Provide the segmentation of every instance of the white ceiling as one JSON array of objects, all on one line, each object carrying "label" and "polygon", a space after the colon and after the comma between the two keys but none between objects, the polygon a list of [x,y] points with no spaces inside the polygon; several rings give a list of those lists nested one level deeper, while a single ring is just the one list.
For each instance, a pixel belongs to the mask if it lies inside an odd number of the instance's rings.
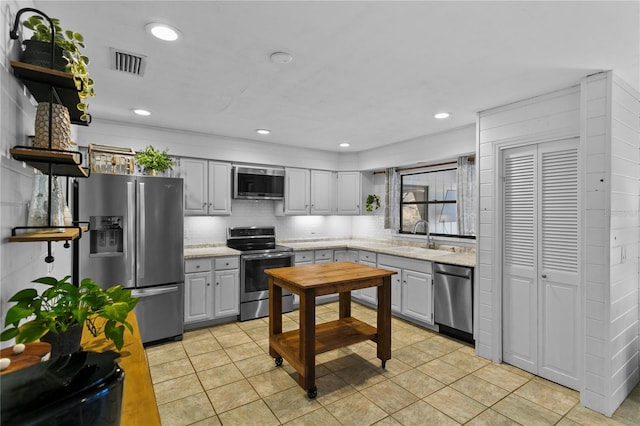
[{"label": "white ceiling", "polygon": [[[96,95],[89,102],[94,121],[111,120],[335,151],[341,141],[352,143],[348,151],[355,152],[473,123],[476,112],[576,84],[582,76],[611,69],[638,90],[639,86],[640,26],[640,1],[497,2],[419,1],[410,2],[210,1],[34,1],[37,8],[61,21],[62,27],[84,34]],[[147,56],[146,72],[142,78],[110,70],[111,47]],[[164,22],[179,28],[184,36],[176,43],[163,42],[149,36],[143,27],[150,22]],[[286,65],[272,63],[268,58],[275,51],[289,52],[295,59]],[[130,110],[140,107],[153,111],[150,117],[136,117]],[[432,115],[440,110],[454,113],[449,120],[435,120]],[[259,127],[273,130],[269,136],[260,136],[254,132]]]}]

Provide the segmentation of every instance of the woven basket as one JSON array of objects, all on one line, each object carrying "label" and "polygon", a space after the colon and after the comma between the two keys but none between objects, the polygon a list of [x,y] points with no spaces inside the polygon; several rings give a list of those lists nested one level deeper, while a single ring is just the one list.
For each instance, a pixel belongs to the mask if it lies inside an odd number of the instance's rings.
[{"label": "woven basket", "polygon": [[34,147],[43,148],[49,148],[49,128],[48,124],[49,118],[49,106],[53,105],[51,149],[70,150],[71,146],[71,124],[68,110],[65,106],[57,104],[50,104],[47,102],[42,102],[38,104],[35,121],[35,130]]}]

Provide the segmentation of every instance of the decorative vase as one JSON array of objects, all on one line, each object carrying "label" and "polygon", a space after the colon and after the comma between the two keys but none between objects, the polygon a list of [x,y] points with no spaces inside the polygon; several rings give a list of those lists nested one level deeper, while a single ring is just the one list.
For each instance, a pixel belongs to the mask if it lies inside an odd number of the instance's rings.
[{"label": "decorative vase", "polygon": [[36,40],[25,40],[23,42],[25,49],[22,53],[21,58],[21,62],[52,69],[60,71],[65,71],[68,63],[63,54],[63,49],[57,45],[54,48],[54,65],[51,67],[51,43],[44,42]]},{"label": "decorative vase", "polygon": [[[71,138],[71,123],[68,109],[65,106],[57,104],[51,104],[47,102],[40,102],[37,108],[35,120],[35,137],[33,143],[34,147],[55,149],[69,151],[72,145]],[[51,147],[49,144],[49,107],[52,106]]]},{"label": "decorative vase", "polygon": [[82,334],[82,326],[78,324],[74,324],[68,328],[64,333],[58,333],[48,332],[39,340],[51,344],[51,358],[76,352],[81,349],[80,345]]},{"label": "decorative vase", "polygon": [[[52,177],[52,195],[53,201],[51,215],[51,221],[49,221],[48,203],[49,191],[49,176],[37,173],[34,177],[34,182],[32,198],[29,207],[29,213],[27,222],[27,226],[33,227],[64,226],[64,208],[65,202],[62,187],[59,182],[58,177]],[[62,233],[65,230],[61,228]]]},{"label": "decorative vase", "polygon": [[146,169],[147,175],[152,176],[156,176],[157,174],[157,170],[153,169]]}]

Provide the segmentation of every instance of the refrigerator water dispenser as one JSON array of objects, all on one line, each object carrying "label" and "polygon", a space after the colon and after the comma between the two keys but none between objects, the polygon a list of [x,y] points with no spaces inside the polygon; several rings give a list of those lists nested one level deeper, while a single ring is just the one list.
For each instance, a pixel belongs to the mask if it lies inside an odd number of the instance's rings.
[{"label": "refrigerator water dispenser", "polygon": [[123,237],[124,231],[122,226],[123,220],[123,216],[90,216],[90,254],[113,255],[122,255],[123,251]]}]

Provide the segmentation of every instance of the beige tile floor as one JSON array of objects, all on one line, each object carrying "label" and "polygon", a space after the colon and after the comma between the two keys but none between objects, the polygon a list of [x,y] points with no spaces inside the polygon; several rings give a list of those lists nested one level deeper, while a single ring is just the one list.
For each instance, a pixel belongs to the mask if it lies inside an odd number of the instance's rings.
[{"label": "beige tile floor", "polygon": [[[232,323],[186,332],[183,340],[146,348],[159,410],[164,425],[350,425],[529,425],[640,425],[640,386],[636,388],[611,419],[580,406],[578,393],[508,365],[492,363],[475,355],[473,347],[395,318],[392,324],[392,358],[382,370],[373,342],[365,342],[318,355],[316,371],[317,399],[309,400],[296,381],[297,373],[286,363],[279,369],[268,354],[268,318]],[[337,302],[316,307],[318,322],[337,319]],[[354,317],[375,324],[375,311],[354,303],[351,310]],[[298,312],[294,311],[283,318],[284,331],[297,328]]]}]

